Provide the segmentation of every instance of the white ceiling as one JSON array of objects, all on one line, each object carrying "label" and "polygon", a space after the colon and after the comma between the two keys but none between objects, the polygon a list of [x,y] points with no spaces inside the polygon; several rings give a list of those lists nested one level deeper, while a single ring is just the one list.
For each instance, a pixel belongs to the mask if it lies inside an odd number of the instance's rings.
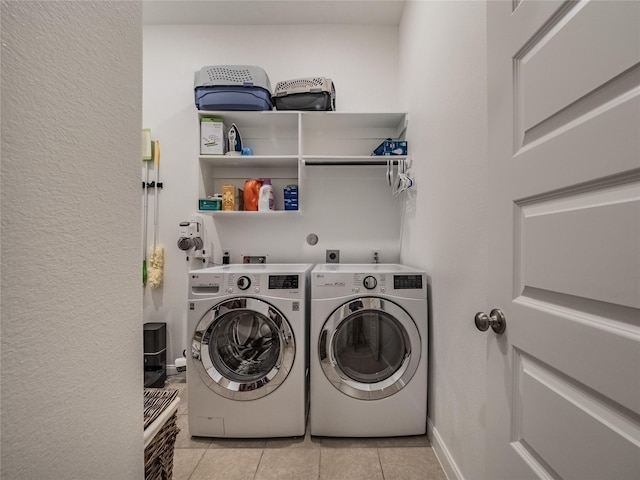
[{"label": "white ceiling", "polygon": [[144,25],[194,24],[267,25],[300,24],[348,24],[399,25],[406,0],[143,0],[143,21]]}]

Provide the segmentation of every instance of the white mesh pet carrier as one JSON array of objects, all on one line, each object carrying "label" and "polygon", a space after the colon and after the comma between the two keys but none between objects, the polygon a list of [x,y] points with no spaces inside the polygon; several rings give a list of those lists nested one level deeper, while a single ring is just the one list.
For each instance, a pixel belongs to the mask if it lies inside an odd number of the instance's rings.
[{"label": "white mesh pet carrier", "polygon": [[310,77],[277,82],[275,87],[273,97],[277,110],[320,110],[324,111],[335,110],[335,88],[331,79],[322,77]]},{"label": "white mesh pet carrier", "polygon": [[205,66],[195,73],[194,84],[194,88],[204,86],[253,86],[260,87],[271,92],[271,87],[269,78],[265,71],[261,68],[256,66],[242,65],[217,65],[215,66]]}]

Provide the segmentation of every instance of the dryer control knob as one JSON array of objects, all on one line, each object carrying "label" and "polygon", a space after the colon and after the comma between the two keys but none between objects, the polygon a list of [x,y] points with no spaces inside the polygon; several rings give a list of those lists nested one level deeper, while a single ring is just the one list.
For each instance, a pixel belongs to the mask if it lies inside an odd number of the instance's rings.
[{"label": "dryer control knob", "polygon": [[260,292],[260,288],[259,287],[255,287],[254,290],[255,293],[259,293]]},{"label": "dryer control knob", "polygon": [[228,287],[227,290],[228,293],[233,293],[233,289],[232,287]]},{"label": "dryer control knob", "polygon": [[368,276],[364,278],[363,284],[366,289],[370,290],[374,289],[377,285],[377,281],[375,277],[371,276]]},{"label": "dryer control knob", "polygon": [[246,276],[242,276],[238,278],[237,283],[238,288],[243,291],[248,289],[249,288],[251,284],[251,280],[247,277]]},{"label": "dryer control knob", "polygon": [[360,292],[360,288],[358,287],[354,287],[353,290],[354,293],[358,293]]}]

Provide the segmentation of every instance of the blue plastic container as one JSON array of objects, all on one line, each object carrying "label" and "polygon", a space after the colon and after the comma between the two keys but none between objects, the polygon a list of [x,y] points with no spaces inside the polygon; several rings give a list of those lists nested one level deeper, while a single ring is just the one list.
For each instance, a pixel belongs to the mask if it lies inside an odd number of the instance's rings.
[{"label": "blue plastic container", "polygon": [[240,111],[257,111],[272,110],[273,106],[270,93],[259,87],[207,86],[205,87],[195,87],[195,103],[198,110]]},{"label": "blue plastic container", "polygon": [[273,106],[271,94],[271,87],[269,79],[265,71],[260,67],[245,65],[220,65],[203,67],[195,73],[194,84],[195,105],[200,110],[255,111],[272,110]]}]

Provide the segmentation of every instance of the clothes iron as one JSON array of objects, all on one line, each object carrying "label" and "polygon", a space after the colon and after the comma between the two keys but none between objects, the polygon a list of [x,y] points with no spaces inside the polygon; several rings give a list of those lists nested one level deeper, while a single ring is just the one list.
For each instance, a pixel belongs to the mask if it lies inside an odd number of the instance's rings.
[{"label": "clothes iron", "polygon": [[228,150],[227,155],[242,155],[242,138],[239,130],[234,122],[228,132]]}]

